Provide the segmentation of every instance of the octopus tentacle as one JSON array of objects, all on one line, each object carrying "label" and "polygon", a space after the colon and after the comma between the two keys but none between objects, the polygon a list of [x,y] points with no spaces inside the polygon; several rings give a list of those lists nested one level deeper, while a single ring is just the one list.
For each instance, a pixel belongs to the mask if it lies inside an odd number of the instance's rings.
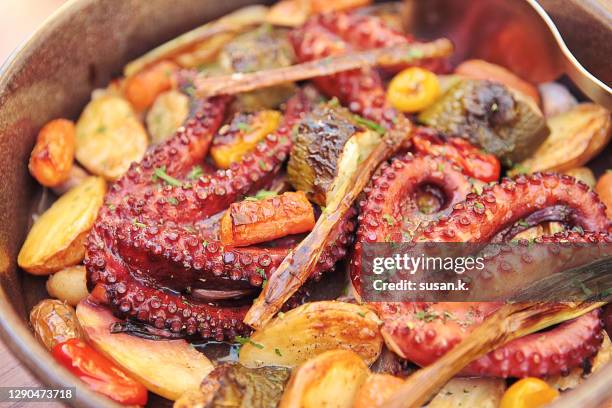
[{"label": "octopus tentacle", "polygon": [[599,199],[596,193],[590,190],[588,186],[570,176],[554,174],[538,174],[528,176],[522,175],[512,179],[505,179],[499,184],[486,187],[481,195],[469,194],[465,202],[456,204],[445,223],[431,224],[419,231],[415,240],[420,241],[451,242],[476,242],[485,243],[491,241],[497,233],[525,217],[539,210],[558,205],[564,205],[567,209],[563,218],[558,220],[573,226],[581,227],[584,231],[599,232],[606,232],[611,224],[605,213],[605,206]]},{"label": "octopus tentacle", "polygon": [[[467,176],[450,162],[441,157],[427,156],[414,156],[409,153],[402,157],[397,157],[388,164],[383,164],[365,191],[365,199],[359,202],[360,212],[358,219],[359,224],[354,252],[351,261],[351,276],[354,288],[360,290],[361,256],[364,244],[370,242],[399,242],[412,240],[411,232],[414,232],[421,223],[428,223],[443,217],[451,211],[454,205],[464,200],[471,191],[472,187]],[[420,212],[414,199],[419,187],[424,185],[435,186],[439,188],[442,194],[440,205],[430,215]]]},{"label": "octopus tentacle", "polygon": [[[502,377],[519,377],[553,375],[567,373],[571,368],[581,365],[585,359],[595,354],[602,340],[602,327],[599,310],[595,310],[581,317],[564,323],[550,330],[529,335],[512,341],[469,364],[461,373],[465,375],[472,375]],[[500,303],[389,303],[373,304],[384,321],[382,332],[387,342],[398,355],[422,366],[432,363],[459,343],[490,314],[500,307]]]},{"label": "octopus tentacle", "polygon": [[[187,176],[192,167],[204,159],[212,138],[222,121],[227,98],[219,97],[203,103],[200,110],[168,141],[150,150],[141,163],[132,165],[127,174],[111,187],[88,240],[85,263],[88,273],[88,286],[101,288],[114,312],[121,317],[130,317],[180,336],[213,337],[218,340],[251,332],[242,322],[251,302],[246,296],[262,285],[291,249],[280,247],[228,247],[218,241],[218,222],[203,223],[198,221],[210,219],[234,201],[265,186],[273,180],[289,153],[291,147],[290,130],[310,104],[306,97],[300,93],[288,102],[283,122],[274,134],[269,135],[238,163],[226,170],[191,181]],[[336,247],[327,247],[313,275],[315,279],[324,271],[331,269],[340,257],[344,256],[354,224],[345,222],[337,236]],[[289,304],[295,304],[303,296],[299,293]]]}]

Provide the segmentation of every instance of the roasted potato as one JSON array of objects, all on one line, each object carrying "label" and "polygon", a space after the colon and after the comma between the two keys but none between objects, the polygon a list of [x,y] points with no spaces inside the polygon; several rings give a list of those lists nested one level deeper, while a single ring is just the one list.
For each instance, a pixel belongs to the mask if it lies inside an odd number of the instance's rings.
[{"label": "roasted potato", "polygon": [[467,407],[490,408],[498,408],[506,387],[506,383],[504,379],[492,378],[454,378],[447,383],[430,402],[427,406],[429,408],[444,408]]},{"label": "roasted potato", "polygon": [[92,227],[102,204],[106,190],[106,184],[104,179],[92,176],[62,196],[45,212],[37,219],[29,233],[22,247],[17,260],[19,266],[28,272],[39,275],[45,275],[79,263],[83,260],[85,251],[84,244],[87,234]]},{"label": "roasted potato", "polygon": [[325,407],[352,408],[357,392],[369,374],[369,369],[360,356],[349,350],[330,350],[307,361],[293,372],[279,405],[280,408],[314,408]]},{"label": "roasted potato", "polygon": [[35,179],[41,184],[45,186],[52,187],[59,185],[68,179],[74,159],[75,145],[75,128],[73,122],[65,119],[57,119],[49,122],[39,132],[36,143],[30,156],[29,167],[30,172]]},{"label": "roasted potato", "polygon": [[184,94],[178,91],[170,90],[159,95],[156,99],[151,108],[147,114],[146,119],[147,129],[151,137],[151,142],[154,144],[160,143],[168,138],[175,132],[177,128],[181,126],[186,119],[189,113],[189,98]]},{"label": "roasted potato", "polygon": [[550,129],[550,134],[543,144],[528,158],[515,167],[512,173],[522,172],[555,171],[562,172],[584,165],[599,153],[609,141],[612,131],[610,112],[601,106],[591,103],[583,103],[568,111],[548,119],[548,125]]},{"label": "roasted potato", "polygon": [[383,407],[386,400],[400,387],[403,382],[403,380],[392,375],[386,374],[370,374],[361,386],[356,395],[353,408],[370,408]]},{"label": "roasted potato", "polygon": [[612,171],[608,169],[598,180],[595,187],[595,190],[601,200],[606,206],[606,213],[608,218],[612,220]]},{"label": "roasted potato", "polygon": [[277,317],[262,329],[252,335],[249,342],[243,345],[240,351],[239,360],[244,366],[253,367],[272,365],[294,367],[317,355],[329,350],[338,349],[346,349],[354,351],[368,364],[374,362],[380,354],[383,341],[379,329],[379,319],[373,312],[363,306],[335,301],[319,301],[305,304]]},{"label": "roasted potato", "polygon": [[75,306],[83,299],[87,297],[88,293],[86,283],[86,271],[84,265],[78,265],[60,270],[49,277],[46,284],[46,288],[49,295],[73,306]]},{"label": "roasted potato", "polygon": [[150,340],[121,333],[111,333],[109,329],[112,324],[118,321],[108,310],[84,300],[78,304],[77,311],[77,318],[82,327],[86,337],[95,348],[122,368],[151,391],[168,399],[175,400],[187,391],[197,390],[201,382],[214,368],[213,364],[201,353],[184,340]]},{"label": "roasted potato", "polygon": [[130,105],[126,100],[116,96],[106,95],[93,100],[86,106],[79,119],[76,126],[76,159],[91,173],[102,176],[109,180],[116,180],[126,172],[132,162],[142,160],[148,144],[147,133],[135,115]]},{"label": "roasted potato", "polygon": [[79,325],[74,308],[59,300],[45,299],[34,306],[30,313],[30,324],[33,329],[36,338],[50,351],[56,344],[61,343],[73,338],[84,338],[83,333]]},{"label": "roasted potato", "polygon": [[563,173],[569,175],[586,184],[591,188],[595,188],[596,181],[595,177],[592,171],[587,167],[578,167],[567,170]]}]

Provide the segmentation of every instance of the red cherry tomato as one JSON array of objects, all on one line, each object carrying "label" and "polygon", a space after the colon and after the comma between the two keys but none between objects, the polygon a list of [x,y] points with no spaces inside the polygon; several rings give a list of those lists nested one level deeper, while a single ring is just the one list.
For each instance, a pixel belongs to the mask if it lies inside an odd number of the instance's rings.
[{"label": "red cherry tomato", "polygon": [[463,169],[468,176],[478,179],[484,182],[489,182],[498,181],[501,173],[501,166],[499,160],[493,155],[484,152],[471,144],[467,140],[457,137],[451,137],[446,140],[443,139],[434,132],[425,128],[421,128],[417,130],[412,139],[415,150],[419,153],[445,157],[445,158]]},{"label": "red cherry tomato", "polygon": [[144,386],[130,377],[121,369],[82,340],[76,339],[72,339],[58,344],[53,348],[52,353],[56,360],[89,386],[93,390],[106,396],[122,404],[131,405],[145,405],[148,397],[147,390]]}]

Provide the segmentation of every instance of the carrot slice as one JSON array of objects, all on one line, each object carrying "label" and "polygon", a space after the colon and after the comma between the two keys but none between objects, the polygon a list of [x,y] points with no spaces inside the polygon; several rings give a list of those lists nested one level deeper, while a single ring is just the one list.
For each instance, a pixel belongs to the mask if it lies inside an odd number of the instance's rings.
[{"label": "carrot slice", "polygon": [[153,103],[158,95],[172,88],[174,84],[174,73],[178,70],[178,66],[174,63],[169,61],[162,61],[130,77],[126,78],[123,90],[126,98],[132,105],[135,110],[139,112],[148,109]]},{"label": "carrot slice", "polygon": [[221,220],[221,240],[224,244],[234,246],[246,246],[271,240],[289,235],[311,231],[315,224],[314,211],[304,192],[287,192],[281,195],[257,201],[247,200],[231,204]]}]

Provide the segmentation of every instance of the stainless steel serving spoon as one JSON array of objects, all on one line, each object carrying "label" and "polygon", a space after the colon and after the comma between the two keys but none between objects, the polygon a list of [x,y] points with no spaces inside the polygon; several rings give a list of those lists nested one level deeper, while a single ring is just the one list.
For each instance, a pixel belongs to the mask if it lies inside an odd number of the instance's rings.
[{"label": "stainless steel serving spoon", "polygon": [[[604,81],[609,80],[610,61],[601,61],[599,65],[603,64],[607,79],[602,77],[598,79],[587,70],[570,51],[555,24],[539,3],[533,0],[406,0],[404,9],[406,28],[420,38],[429,39],[444,36],[452,40],[456,48],[452,62],[459,62],[466,59],[479,58],[505,66],[524,78],[536,83],[554,80],[566,73],[580,90],[594,101],[612,110],[612,89]],[[599,11],[608,30],[612,30],[612,19],[603,5]],[[599,47],[608,45],[595,43],[584,46]],[[611,58],[610,54],[603,52],[602,58]],[[581,26],[581,30],[594,29],[590,26]],[[551,7],[560,7],[557,3]]]}]

